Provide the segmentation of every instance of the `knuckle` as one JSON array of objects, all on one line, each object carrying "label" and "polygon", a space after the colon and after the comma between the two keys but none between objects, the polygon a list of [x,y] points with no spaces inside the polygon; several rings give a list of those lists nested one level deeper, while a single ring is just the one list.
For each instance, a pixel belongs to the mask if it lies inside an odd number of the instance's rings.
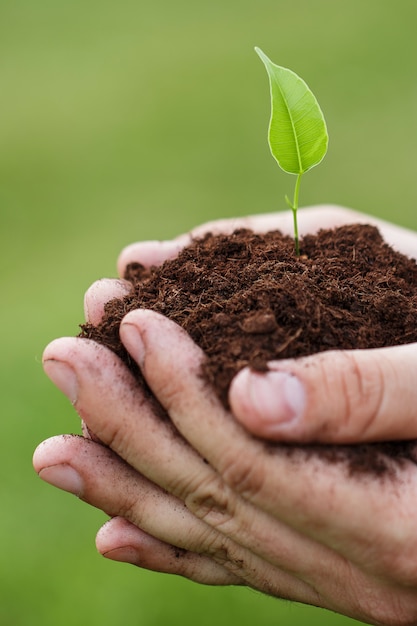
[{"label": "knuckle", "polygon": [[165,379],[163,386],[160,390],[157,390],[157,396],[163,400],[163,405],[168,413],[175,412],[176,408],[181,405],[181,400],[183,396],[183,388],[174,377],[170,379],[169,378]]},{"label": "knuckle", "polygon": [[95,436],[107,446],[121,457],[126,459],[126,453],[129,448],[129,441],[130,437],[120,424],[109,424],[105,423],[100,429],[95,431]]},{"label": "knuckle", "polygon": [[222,476],[225,482],[233,491],[247,498],[262,492],[266,478],[266,471],[263,463],[259,460],[254,459],[252,455],[248,455],[246,450],[240,454],[235,451],[223,460]]},{"label": "knuckle", "polygon": [[207,523],[212,527],[217,527],[221,526],[227,522],[233,517],[232,502],[232,495],[227,488],[216,475],[212,475],[199,482],[198,486],[191,488],[184,498],[185,504],[190,511],[199,518]]},{"label": "knuckle", "polygon": [[119,506],[117,514],[118,516],[128,520],[139,528],[141,528],[143,524],[143,521],[141,513],[141,508],[138,504],[139,500],[138,498],[133,498],[126,496],[123,502],[119,503]]},{"label": "knuckle", "polygon": [[225,543],[224,541],[218,548],[212,557],[215,562],[221,565],[230,573],[244,580],[247,578],[246,572],[249,570],[249,566],[247,562],[248,558],[248,555],[244,556],[241,547],[231,543],[232,542]]}]

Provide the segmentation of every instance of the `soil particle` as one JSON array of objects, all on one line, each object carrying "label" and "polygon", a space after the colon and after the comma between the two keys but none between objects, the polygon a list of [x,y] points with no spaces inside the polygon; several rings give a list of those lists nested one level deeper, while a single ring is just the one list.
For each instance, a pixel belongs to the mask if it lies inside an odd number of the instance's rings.
[{"label": "soil particle", "polygon": [[[96,340],[113,350],[140,379],[140,373],[118,338],[120,322],[126,313],[137,308],[146,308],[159,312],[182,326],[207,355],[202,372],[224,405],[228,408],[227,394],[231,380],[238,371],[248,365],[257,370],[266,370],[268,360],[298,357],[333,349],[378,348],[417,341],[417,266],[415,261],[395,251],[385,242],[374,226],[355,224],[306,236],[300,241],[301,255],[295,258],[293,239],[276,231],[260,235],[248,230],[237,230],[231,235],[207,235],[194,241],[175,258],[158,267],[146,268],[137,263],[128,266],[125,277],[132,283],[132,291],[122,299],[115,299],[106,304],[104,318],[98,326],[83,324],[80,336]],[[302,447],[333,461],[347,461],[351,473],[367,472],[383,475],[390,467],[409,461],[417,463],[416,441],[346,446],[318,446]]]}]

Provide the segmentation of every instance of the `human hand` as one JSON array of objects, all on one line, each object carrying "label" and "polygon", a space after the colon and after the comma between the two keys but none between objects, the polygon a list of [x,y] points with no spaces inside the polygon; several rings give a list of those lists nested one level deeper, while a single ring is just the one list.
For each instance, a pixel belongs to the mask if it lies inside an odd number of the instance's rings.
[{"label": "human hand", "polygon": [[[252,437],[226,412],[198,374],[203,354],[182,330],[165,318],[151,311],[137,310],[127,315],[120,328],[123,342],[141,369],[152,390],[172,420],[159,419],[146,402],[136,382],[114,355],[92,342],[72,338],[54,341],[45,352],[45,369],[54,382],[67,394],[88,426],[111,450],[79,437],[60,437],[44,442],[35,453],[34,464],[43,479],[80,496],[84,500],[116,517],[101,530],[97,539],[98,549],[107,556],[153,569],[177,573],[208,584],[245,584],[272,595],[319,606],[374,624],[414,624],[417,619],[417,543],[414,496],[417,485],[416,465],[408,461],[395,465],[381,477],[370,474],[350,474],[347,461],[330,462],[316,452],[268,444]],[[412,370],[414,353],[402,345],[404,361]]]},{"label": "human hand", "polygon": [[[214,584],[226,584],[244,582],[268,592],[268,590],[257,585],[256,580],[247,579],[242,573],[230,575],[231,564],[228,562],[219,567],[215,556],[202,556],[200,548],[196,550],[188,543],[187,552],[181,552],[182,558],[173,555],[173,549],[166,542],[179,546],[184,545],[178,537],[172,540],[172,534],[167,536],[160,529],[156,522],[157,514],[154,519],[141,525],[148,530],[150,534],[145,534],[121,518],[114,519],[99,533],[98,540],[99,549],[110,557],[137,563],[139,549],[141,565],[161,571],[169,571],[182,574],[201,582],[210,582]],[[100,504],[99,486],[94,484],[97,472],[87,464],[87,453],[83,446],[86,442],[77,439],[71,440],[59,440],[55,439],[43,445],[35,460],[39,461],[55,459],[62,460],[67,452],[67,446],[72,446],[72,462],[77,463],[76,458],[80,459],[78,470],[82,474],[85,485],[82,490],[86,492],[85,499],[103,508],[105,504]],[[178,252],[179,246],[178,242],[166,244],[149,243],[145,244],[138,244],[135,255],[137,259],[146,265],[146,257],[152,265],[162,260],[168,249],[173,256]],[[172,512],[175,508],[175,502],[170,503],[166,496],[160,493],[156,497],[155,485],[148,483],[143,484],[143,475],[139,481],[136,475],[134,481],[138,491],[143,490],[149,495],[145,500],[145,509],[151,501],[159,500],[164,512],[163,516],[174,526],[179,521]],[[100,318],[100,308],[102,303],[112,295],[112,290],[115,284],[101,281],[92,289],[87,297],[87,310],[91,313],[90,320],[96,315],[96,320]],[[107,472],[108,478],[114,481],[118,475],[126,477],[126,467],[117,465],[121,461],[108,454],[112,454],[107,450],[103,453],[100,449],[100,456],[97,452],[97,458],[103,458],[102,464],[108,469],[111,457],[112,472]],[[110,488],[100,483],[103,491],[101,496],[107,504],[105,510],[116,510],[116,514],[123,515],[123,509],[118,509],[119,495],[115,493],[114,487]],[[309,602],[323,606],[332,606],[322,600],[308,600],[309,596],[306,592],[300,601]],[[316,211],[317,218],[323,218],[323,210],[310,210],[309,215],[313,217]],[[269,222],[264,229],[268,229],[283,226]],[[359,221],[357,214],[349,213],[350,221]],[[287,596],[295,599],[300,599],[294,591],[289,591]],[[91,394],[89,402],[94,403],[94,388]],[[44,470],[43,475],[47,480],[49,470]],[[118,282],[117,288],[123,290],[123,283]],[[121,551],[123,545],[130,545],[129,549]],[[321,222],[320,226],[331,226],[332,224]],[[258,565],[258,576],[262,571],[262,566]],[[334,220],[336,215],[332,210],[330,216]],[[191,522],[193,529],[196,520],[192,518]],[[104,355],[97,355],[98,363]],[[289,589],[293,590],[293,581],[291,581]],[[65,346],[64,353],[69,350],[69,346]],[[156,457],[150,464],[157,463]],[[125,259],[129,256],[129,249],[128,254],[124,253]],[[386,615],[392,610],[388,607]],[[85,344],[80,351],[86,350]],[[371,620],[375,618],[371,611]],[[284,593],[284,585],[280,593]],[[95,446],[91,441],[88,445]],[[241,226],[235,222],[234,226]],[[271,589],[272,594],[277,592]],[[402,234],[400,229],[396,232]],[[147,427],[152,427],[148,422]],[[396,598],[392,601],[395,605]],[[134,253],[132,247],[130,253]],[[143,398],[141,403],[143,409]]]}]

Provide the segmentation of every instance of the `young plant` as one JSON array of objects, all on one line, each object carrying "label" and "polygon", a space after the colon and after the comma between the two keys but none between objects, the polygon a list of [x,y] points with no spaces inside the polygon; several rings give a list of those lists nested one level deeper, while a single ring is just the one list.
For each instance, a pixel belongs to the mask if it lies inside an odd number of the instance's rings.
[{"label": "young plant", "polygon": [[293,199],[285,198],[293,213],[295,246],[296,256],[300,255],[297,216],[300,185],[303,174],[322,161],[327,151],[328,137],[326,125],[323,114],[315,97],[304,81],[292,71],[274,64],[259,48],[254,48],[265,65],[269,78],[271,97],[271,115],[268,136],[271,153],[283,171],[297,176]]}]

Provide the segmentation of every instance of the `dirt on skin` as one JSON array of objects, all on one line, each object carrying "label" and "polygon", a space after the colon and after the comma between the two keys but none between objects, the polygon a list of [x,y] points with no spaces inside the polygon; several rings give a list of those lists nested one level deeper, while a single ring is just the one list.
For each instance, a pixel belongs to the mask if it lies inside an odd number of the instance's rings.
[{"label": "dirt on skin", "polygon": [[[266,371],[268,361],[303,356],[334,349],[378,348],[417,341],[417,266],[415,261],[395,251],[385,242],[374,226],[354,224],[305,236],[300,243],[301,256],[295,257],[293,239],[276,231],[260,235],[241,228],[230,235],[207,235],[195,240],[174,259],[167,261],[160,267],[145,268],[139,264],[130,264],[125,276],[132,284],[132,291],[123,298],[106,303],[104,318],[98,326],[82,324],[80,336],[95,340],[113,350],[140,380],[141,373],[120,342],[119,328],[122,318],[132,309],[143,308],[157,311],[182,326],[206,354],[202,372],[226,408],[229,385],[235,374],[245,366]],[[330,445],[290,446],[278,444],[274,447],[288,451],[303,449],[303,453],[316,454],[331,461],[346,462],[350,472],[383,475],[407,461],[417,463],[417,441],[394,442],[341,446]]]}]

